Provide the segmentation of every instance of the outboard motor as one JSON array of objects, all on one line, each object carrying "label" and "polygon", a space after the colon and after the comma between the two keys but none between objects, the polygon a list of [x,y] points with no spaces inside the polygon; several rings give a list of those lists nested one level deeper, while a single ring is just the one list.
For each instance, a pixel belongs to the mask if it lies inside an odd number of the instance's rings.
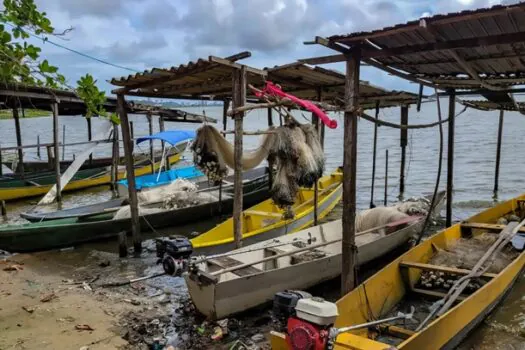
[{"label": "outboard motor", "polygon": [[156,249],[157,257],[159,257],[159,262],[162,262],[163,268],[166,274],[173,276],[180,276],[183,272],[188,270],[190,256],[193,252],[193,248],[189,239],[185,237],[168,237],[170,238],[156,239]]},{"label": "outboard motor", "polygon": [[286,333],[286,341],[290,349],[297,350],[326,350],[332,348],[332,343],[330,337],[330,332],[338,315],[338,310],[336,305],[321,298],[315,297],[311,297],[308,293],[293,291],[277,293],[274,297],[274,303],[273,305],[274,315],[279,319],[287,318],[286,327],[284,330]]}]

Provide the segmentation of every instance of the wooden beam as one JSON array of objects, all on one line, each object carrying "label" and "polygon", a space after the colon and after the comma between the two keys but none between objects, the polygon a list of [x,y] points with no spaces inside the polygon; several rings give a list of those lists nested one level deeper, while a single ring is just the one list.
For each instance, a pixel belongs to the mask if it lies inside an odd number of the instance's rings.
[{"label": "wooden beam", "polygon": [[136,188],[132,147],[133,140],[131,138],[129,122],[127,112],[125,106],[127,105],[123,95],[119,94],[117,97],[117,104],[119,113],[124,146],[124,156],[126,164],[126,169],[131,216],[131,228],[134,250],[135,254],[139,254],[142,250],[142,241],[141,237],[137,195]]},{"label": "wooden beam", "polygon": [[503,132],[504,114],[504,110],[500,110],[499,121],[498,131],[497,144],[496,156],[495,173],[495,178],[494,187],[493,191],[495,195],[497,194],[499,187],[499,180],[500,166],[501,152],[502,136]]},{"label": "wooden beam", "polygon": [[53,114],[53,128],[54,160],[55,178],[56,186],[56,199],[58,203],[62,203],[61,188],[61,171],[60,167],[59,144],[60,146],[59,137],[59,132],[58,109],[58,103],[54,102],[51,106]]},{"label": "wooden beam", "polygon": [[267,71],[247,66],[232,62],[226,58],[222,58],[214,56],[209,56],[209,61],[212,62],[225,66],[240,70],[243,66],[247,73],[249,73],[263,77],[267,75]]},{"label": "wooden beam", "polygon": [[[234,115],[235,134],[234,139],[234,192],[233,215],[234,236],[236,248],[242,247],[243,221],[242,217],[243,199],[242,174],[243,134],[243,126],[244,112],[239,112]],[[233,89],[232,93],[233,97],[232,102],[232,108],[235,109],[244,105],[246,100],[246,70],[245,66],[241,66],[241,69],[233,69],[232,83]]]},{"label": "wooden beam", "polygon": [[360,52],[357,48],[346,62],[345,91],[344,135],[343,176],[343,211],[345,214],[342,219],[342,280],[341,292],[343,296],[355,288],[356,284],[356,278],[355,274],[357,249],[355,242],[356,195],[357,137],[357,128],[359,105]]},{"label": "wooden beam", "polygon": [[509,33],[464,39],[453,40],[449,40],[445,42],[436,42],[403,46],[392,48],[386,48],[379,50],[375,50],[367,49],[363,54],[363,59],[372,58],[390,57],[417,53],[421,53],[454,49],[461,49],[491,46],[498,45],[518,43],[525,41],[525,32],[518,32],[514,33]]},{"label": "wooden beam", "polygon": [[450,227],[452,224],[452,214],[453,192],[454,158],[455,118],[455,94],[451,91],[449,97],[449,101],[448,134],[448,144],[447,167],[447,177],[446,210],[446,227]]},{"label": "wooden beam", "polygon": [[302,59],[297,60],[302,63],[314,65],[323,64],[335,63],[342,62],[346,61],[346,58],[344,54],[338,54],[334,55],[331,55],[315,57]]},{"label": "wooden beam", "polygon": [[[400,267],[420,269],[420,270],[435,271],[464,276],[470,274],[472,270],[455,268],[445,266],[435,265],[423,263],[403,261],[399,263]],[[485,273],[481,275],[481,277],[490,278],[494,278],[499,275],[495,273]]]},{"label": "wooden beam", "polygon": [[22,140],[20,122],[19,118],[18,107],[16,107],[12,109],[14,121],[15,121],[15,128],[16,138],[18,150],[18,162],[16,171],[24,178],[24,163],[22,147]]},{"label": "wooden beam", "polygon": [[369,65],[386,72],[390,74],[409,81],[425,86],[433,88],[439,88],[439,86],[427,80],[422,79],[412,76],[412,75],[390,67],[376,60],[368,59],[363,59],[363,61]]}]

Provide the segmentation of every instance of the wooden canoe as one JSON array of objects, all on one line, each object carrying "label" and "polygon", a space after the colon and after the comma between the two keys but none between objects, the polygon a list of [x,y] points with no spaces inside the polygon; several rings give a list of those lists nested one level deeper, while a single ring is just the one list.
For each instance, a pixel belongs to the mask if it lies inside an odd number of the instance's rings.
[{"label": "wooden canoe", "polygon": [[[0,249],[12,252],[21,252],[38,251],[71,246],[87,242],[105,239],[116,236],[119,232],[131,230],[131,218],[113,219],[114,211],[81,215],[75,217],[18,225],[10,225],[0,226]],[[223,189],[222,200],[180,209],[170,209],[144,215],[140,217],[141,230],[148,231],[155,229],[180,225],[211,218],[218,215],[231,213],[233,209],[233,188],[227,186]],[[268,173],[266,168],[259,168],[242,173],[245,179],[243,186],[244,195],[243,200],[247,207],[268,198]],[[218,198],[218,187],[210,187],[206,192],[213,194]]]},{"label": "wooden canoe", "polygon": [[[522,219],[525,215],[525,194],[482,212],[461,223],[456,224],[416,246],[384,268],[337,302],[339,313],[335,326],[340,327],[362,324],[372,320],[366,316],[372,314],[377,319],[388,317],[395,313],[400,305],[409,306],[424,298],[434,301],[440,300],[448,290],[428,290],[416,287],[422,270],[433,271],[448,271],[459,276],[467,274],[470,270],[461,269],[429,264],[431,258],[442,249],[450,249],[461,239],[471,239],[487,232],[499,235],[502,225],[496,225],[498,218],[508,214],[515,214]],[[394,324],[381,327],[382,333],[379,338],[372,339],[371,335],[378,334],[375,330],[371,332],[367,329],[340,334],[335,340],[335,349],[377,350],[392,349],[406,350],[435,349],[454,349],[498,304],[507,294],[523,271],[525,266],[525,251],[519,252],[515,251],[515,257],[504,269],[497,273],[485,274],[483,278],[485,284],[475,291],[461,294],[451,308],[437,317],[432,318],[420,331],[416,331],[418,323]],[[271,332],[272,349],[288,349],[282,333]],[[416,319],[420,322],[429,315],[428,306],[418,311]],[[363,295],[367,295],[367,302],[363,302]],[[511,246],[507,244],[507,249],[512,250]]]},{"label": "wooden canoe", "polygon": [[[290,219],[283,219],[283,210],[276,205],[269,199],[242,212],[243,245],[247,246],[264,240],[277,237],[300,230],[311,225],[314,219],[314,189],[300,188],[295,203],[292,207],[294,217]],[[233,218],[230,218],[209,231],[191,240],[194,248],[200,254],[226,252],[235,249],[235,244],[233,236]],[[342,195],[342,173],[340,168],[330,175],[324,176],[318,180],[319,195],[318,200],[318,218],[320,219],[327,215],[337,204],[340,200]]]},{"label": "wooden canoe", "polygon": [[[199,269],[191,272],[185,277],[190,295],[197,310],[210,319],[220,319],[270,301],[277,292],[285,290],[300,290],[309,288],[324,281],[338,277],[341,272],[341,251],[342,225],[341,220],[336,220],[275,239],[270,239],[247,247],[232,251],[219,257],[197,265]],[[391,233],[385,236],[374,231],[356,236],[356,242],[358,249],[357,265],[364,264],[380,257],[405,243],[422,229],[424,217],[410,217],[409,220],[404,220],[390,224],[388,229]],[[441,191],[434,213],[439,212],[446,193]],[[251,265],[241,269],[224,273],[218,272],[226,268],[241,265]],[[215,275],[214,279],[200,277],[204,271],[204,276]],[[307,250],[309,246],[316,246],[322,244],[319,248]]]},{"label": "wooden canoe", "polygon": [[[43,176],[35,176],[24,179],[16,179],[0,181],[0,200],[14,200],[24,198],[34,197],[44,195],[48,192],[55,183],[55,174],[46,174]],[[108,184],[111,182],[111,178],[110,169],[106,168],[98,168],[94,169],[80,170],[66,186],[62,192],[71,191]],[[135,175],[138,176],[151,173],[151,165],[143,165],[135,167]],[[170,164],[173,164],[180,160],[181,154],[177,153],[169,157]],[[119,180],[126,177],[125,168],[120,168],[118,174]],[[155,163],[154,168],[157,169],[160,167],[161,161]]]}]

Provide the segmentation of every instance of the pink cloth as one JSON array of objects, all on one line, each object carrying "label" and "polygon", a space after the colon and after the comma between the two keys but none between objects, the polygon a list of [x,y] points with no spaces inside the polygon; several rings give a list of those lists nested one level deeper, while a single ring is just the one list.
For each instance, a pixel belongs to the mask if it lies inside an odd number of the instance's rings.
[{"label": "pink cloth", "polygon": [[337,128],[337,121],[329,118],[327,114],[314,104],[310,102],[296,97],[290,94],[285,93],[278,87],[273,83],[267,80],[266,87],[260,92],[255,90],[255,95],[260,98],[264,95],[269,95],[281,97],[290,99],[292,101],[296,104],[312,112],[319,117],[322,122],[327,126],[332,129]]}]

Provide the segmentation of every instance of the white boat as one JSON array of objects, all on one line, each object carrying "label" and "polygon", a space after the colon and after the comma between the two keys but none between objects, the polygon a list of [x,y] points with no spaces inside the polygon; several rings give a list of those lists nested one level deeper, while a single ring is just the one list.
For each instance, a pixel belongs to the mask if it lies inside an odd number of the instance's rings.
[{"label": "white boat", "polygon": [[[264,241],[211,258],[197,264],[185,277],[190,295],[198,311],[210,319],[220,319],[262,304],[272,299],[275,293],[286,290],[306,289],[324,281],[338,277],[341,272],[341,249],[342,227],[341,220],[337,220],[274,239]],[[413,235],[419,233],[424,223],[424,216],[409,216],[409,217],[378,228],[374,228],[356,234],[356,244],[358,248],[357,264],[360,265],[378,258],[407,242]],[[433,212],[439,214],[446,193],[440,192]],[[386,236],[377,231],[387,230]]]}]

